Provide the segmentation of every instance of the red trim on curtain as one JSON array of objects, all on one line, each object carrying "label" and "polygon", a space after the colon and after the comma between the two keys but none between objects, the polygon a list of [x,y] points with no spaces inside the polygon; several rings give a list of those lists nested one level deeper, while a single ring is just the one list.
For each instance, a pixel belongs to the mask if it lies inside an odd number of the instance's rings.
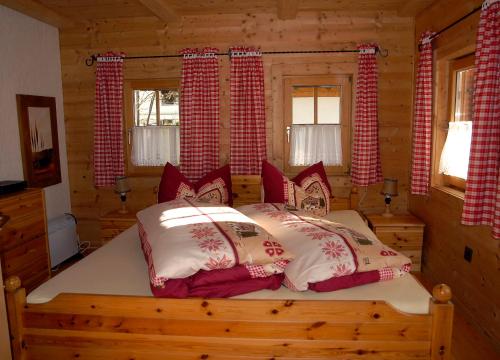
[{"label": "red trim on curtain", "polygon": [[182,62],[181,92],[180,107],[180,168],[184,175],[191,181],[196,181],[211,171],[217,168],[219,164],[219,68],[217,55],[218,49],[209,47],[202,49],[183,49],[180,53],[184,55]]},{"label": "red trim on curtain", "polygon": [[94,183],[96,187],[101,187],[114,185],[116,177],[124,175],[123,127],[122,116],[123,88],[123,54],[117,54],[110,52],[99,57],[97,61],[96,72],[95,109],[94,138]]},{"label": "red trim on curtain", "polygon": [[500,240],[500,183],[499,179],[500,147],[500,1],[490,2],[489,7],[483,4],[477,36],[476,48],[473,128],[468,173],[462,219],[462,224],[469,225],[488,225],[493,226],[493,237]]},{"label": "red trim on curtain", "polygon": [[429,190],[431,163],[432,109],[433,55],[432,45],[430,38],[434,33],[429,30],[421,34],[419,44],[421,44],[416,83],[416,89],[413,128],[412,160],[411,181],[411,193],[415,195],[427,195]]},{"label": "red trim on curtain", "polygon": [[354,135],[352,167],[351,175],[353,184],[360,186],[367,186],[379,182],[383,180],[381,168],[378,132],[378,73],[375,50],[376,44],[364,44],[357,47],[360,51],[358,58],[358,77],[356,87],[356,113]]},{"label": "red trim on curtain", "polygon": [[230,152],[230,166],[233,174],[259,174],[262,162],[266,157],[265,101],[264,86],[264,74],[262,56],[256,48],[234,47],[230,49],[232,53],[230,75],[230,121],[231,125]]}]

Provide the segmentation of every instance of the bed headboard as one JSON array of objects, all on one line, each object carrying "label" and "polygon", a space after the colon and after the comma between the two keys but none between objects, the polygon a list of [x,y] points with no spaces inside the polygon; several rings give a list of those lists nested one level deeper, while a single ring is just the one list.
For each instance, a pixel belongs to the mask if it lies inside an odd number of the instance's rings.
[{"label": "bed headboard", "polygon": [[[232,186],[234,207],[261,202],[261,175],[234,175],[231,177],[232,181]],[[331,198],[331,204],[330,206],[331,210],[339,210],[356,209],[358,202],[358,192],[356,187],[353,187],[349,197],[335,197]]]},{"label": "bed headboard", "polygon": [[233,199],[233,206],[236,207],[244,205],[257,203],[261,202],[261,175],[233,175],[231,178],[232,183]]}]

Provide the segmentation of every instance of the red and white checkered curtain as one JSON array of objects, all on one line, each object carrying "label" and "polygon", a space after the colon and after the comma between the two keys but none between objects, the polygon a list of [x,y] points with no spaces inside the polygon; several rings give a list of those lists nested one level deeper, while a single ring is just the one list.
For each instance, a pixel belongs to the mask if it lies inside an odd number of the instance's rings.
[{"label": "red and white checkered curtain", "polygon": [[462,219],[462,224],[469,225],[493,225],[493,238],[500,239],[500,175],[499,171],[500,157],[500,1],[484,1],[477,35],[475,69],[474,106],[474,115],[468,173]]},{"label": "red and white checkered curtain", "polygon": [[422,33],[419,41],[420,51],[416,83],[416,89],[413,128],[412,162],[411,179],[411,194],[418,195],[427,195],[429,190],[430,175],[431,167],[431,159],[432,111],[433,53],[431,41],[431,37],[435,33],[428,31]]},{"label": "red and white checkered curtain", "polygon": [[266,145],[264,77],[263,63],[260,51],[254,48],[235,47],[230,49],[231,53],[230,86],[230,126],[231,130],[230,149],[230,165],[232,174],[259,174],[261,169],[261,163],[266,157]]},{"label": "red and white checkered curtain", "polygon": [[95,108],[94,139],[94,183],[96,187],[101,187],[114,185],[116,177],[124,175],[123,127],[122,116],[123,90],[123,54],[117,54],[109,52],[97,58],[96,75]]},{"label": "red and white checkered curtain", "polygon": [[359,46],[358,69],[358,77],[356,85],[356,112],[354,134],[353,154],[351,175],[353,184],[360,186],[367,186],[379,182],[383,180],[381,168],[378,132],[378,72],[376,58],[376,50],[377,46],[374,44],[365,44]]},{"label": "red and white checkered curtain", "polygon": [[182,72],[181,82],[180,117],[180,168],[184,175],[192,181],[198,180],[209,172],[217,168],[219,164],[219,68],[217,55],[218,49],[212,48],[202,49],[183,49]]}]

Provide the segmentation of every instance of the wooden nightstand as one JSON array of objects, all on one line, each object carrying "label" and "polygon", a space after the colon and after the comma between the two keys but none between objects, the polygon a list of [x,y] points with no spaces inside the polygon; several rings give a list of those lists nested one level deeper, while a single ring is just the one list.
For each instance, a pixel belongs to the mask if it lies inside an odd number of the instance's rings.
[{"label": "wooden nightstand", "polygon": [[129,210],[129,212],[125,214],[120,213],[117,209],[104,215],[100,217],[101,231],[101,240],[103,245],[136,223],[136,212]]},{"label": "wooden nightstand", "polygon": [[412,260],[412,271],[421,271],[421,261],[423,234],[425,224],[413,215],[395,215],[392,217],[385,217],[379,214],[366,215],[370,227],[381,241],[385,244],[407,256]]}]

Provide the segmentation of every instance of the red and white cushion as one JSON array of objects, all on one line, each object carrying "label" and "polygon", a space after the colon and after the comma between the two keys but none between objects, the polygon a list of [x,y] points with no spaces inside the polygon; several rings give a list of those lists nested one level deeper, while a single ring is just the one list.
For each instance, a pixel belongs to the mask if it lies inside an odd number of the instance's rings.
[{"label": "red and white cushion", "polygon": [[177,199],[172,201],[156,204],[137,213],[139,232],[142,247],[148,264],[151,283],[154,287],[163,287],[166,281],[188,277],[202,270],[207,271],[227,269],[240,265],[251,266],[247,269],[251,276],[264,277],[282,273],[285,265],[294,257],[280,243],[254,221],[232,208],[224,206],[215,206],[184,199]]},{"label": "red and white cushion", "polygon": [[213,204],[223,204],[232,206],[232,187],[229,164],[211,172],[195,183],[190,182],[178,169],[168,162],[165,166],[159,186],[158,199],[159,203],[177,199],[188,198],[192,198],[198,201],[207,202]]},{"label": "red and white cushion", "polygon": [[285,267],[285,285],[293,290],[302,291],[309,289],[316,291],[331,291],[363,284],[396,278],[402,276],[410,270],[411,260],[383,244],[375,237],[369,237],[344,225],[311,216],[301,211],[287,211],[285,205],[264,203],[244,206],[239,208],[242,213],[255,221],[295,254],[295,258]]},{"label": "red and white cushion", "polygon": [[292,209],[303,210],[319,216],[324,216],[329,212],[331,191],[322,162],[312,165],[297,175],[294,179],[290,180],[279,170],[267,161],[263,161],[262,166],[262,177],[264,192],[264,202],[269,203],[280,203],[285,204]]}]

